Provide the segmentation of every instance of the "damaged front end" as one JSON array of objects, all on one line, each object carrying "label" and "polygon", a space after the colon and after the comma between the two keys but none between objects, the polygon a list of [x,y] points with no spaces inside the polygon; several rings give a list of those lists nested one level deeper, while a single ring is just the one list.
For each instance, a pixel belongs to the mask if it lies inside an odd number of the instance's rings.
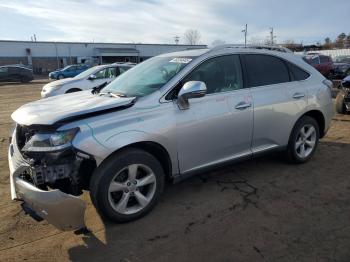
[{"label": "damaged front end", "polygon": [[79,151],[73,147],[71,142],[79,130],[78,128],[61,131],[56,131],[52,126],[25,126],[17,125],[12,137],[9,149],[9,157],[11,192],[12,199],[22,200],[24,210],[35,218],[43,218],[61,230],[77,230],[85,227],[84,221],[85,203],[77,197],[82,194],[82,190],[87,188],[90,175],[96,166],[94,159],[87,154]]}]

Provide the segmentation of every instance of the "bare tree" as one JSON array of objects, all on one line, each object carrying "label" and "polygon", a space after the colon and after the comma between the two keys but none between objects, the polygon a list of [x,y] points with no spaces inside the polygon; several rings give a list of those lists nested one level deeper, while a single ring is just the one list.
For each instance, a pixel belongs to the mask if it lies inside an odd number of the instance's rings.
[{"label": "bare tree", "polygon": [[186,31],[184,35],[185,42],[190,45],[195,45],[199,44],[199,41],[201,37],[201,35],[199,31],[195,29],[190,29]]}]

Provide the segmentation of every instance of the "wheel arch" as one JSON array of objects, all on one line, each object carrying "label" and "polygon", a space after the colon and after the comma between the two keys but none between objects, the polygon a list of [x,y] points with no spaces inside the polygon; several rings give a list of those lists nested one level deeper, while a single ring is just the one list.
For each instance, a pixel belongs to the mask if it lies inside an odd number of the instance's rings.
[{"label": "wheel arch", "polygon": [[79,88],[69,88],[65,91],[65,93],[69,93],[81,91],[83,90]]},{"label": "wheel arch", "polygon": [[320,138],[323,138],[325,134],[325,118],[323,114],[320,110],[315,110],[317,109],[308,111],[301,116],[296,122],[297,123],[302,117],[307,116],[311,117],[316,120],[319,126]]},{"label": "wheel arch", "polygon": [[109,158],[122,151],[131,148],[140,149],[145,151],[152,155],[158,160],[162,167],[164,171],[166,178],[171,180],[173,178],[172,175],[172,164],[170,156],[168,152],[165,147],[160,144],[156,142],[150,141],[144,141],[140,142],[137,142],[126,145],[118,149],[109,155],[104,161]]}]

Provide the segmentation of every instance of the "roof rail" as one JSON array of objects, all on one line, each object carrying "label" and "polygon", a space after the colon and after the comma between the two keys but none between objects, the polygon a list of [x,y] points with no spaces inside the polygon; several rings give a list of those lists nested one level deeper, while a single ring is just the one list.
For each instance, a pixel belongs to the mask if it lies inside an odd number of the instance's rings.
[{"label": "roof rail", "polygon": [[243,48],[252,49],[263,49],[272,51],[276,51],[288,53],[294,53],[289,49],[281,46],[273,45],[274,46],[268,45],[253,45],[235,44],[224,44],[226,45],[222,45],[212,48],[211,51],[224,49],[229,48],[238,48],[245,49]]}]

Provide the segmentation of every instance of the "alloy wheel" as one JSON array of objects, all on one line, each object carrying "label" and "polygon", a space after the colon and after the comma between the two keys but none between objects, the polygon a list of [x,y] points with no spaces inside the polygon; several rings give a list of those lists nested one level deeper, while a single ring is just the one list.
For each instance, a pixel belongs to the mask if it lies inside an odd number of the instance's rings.
[{"label": "alloy wheel", "polygon": [[136,213],[140,211],[146,207],[152,200],[156,190],[156,177],[152,169],[145,165],[141,164],[132,164],[127,166],[118,172],[111,181],[108,191],[108,199],[111,206],[114,210],[121,214],[128,215]]},{"label": "alloy wheel", "polygon": [[296,153],[299,158],[304,159],[308,157],[313,151],[316,145],[316,139],[317,133],[316,135],[316,130],[313,125],[307,124],[302,127],[299,131],[295,144],[295,149]]}]

